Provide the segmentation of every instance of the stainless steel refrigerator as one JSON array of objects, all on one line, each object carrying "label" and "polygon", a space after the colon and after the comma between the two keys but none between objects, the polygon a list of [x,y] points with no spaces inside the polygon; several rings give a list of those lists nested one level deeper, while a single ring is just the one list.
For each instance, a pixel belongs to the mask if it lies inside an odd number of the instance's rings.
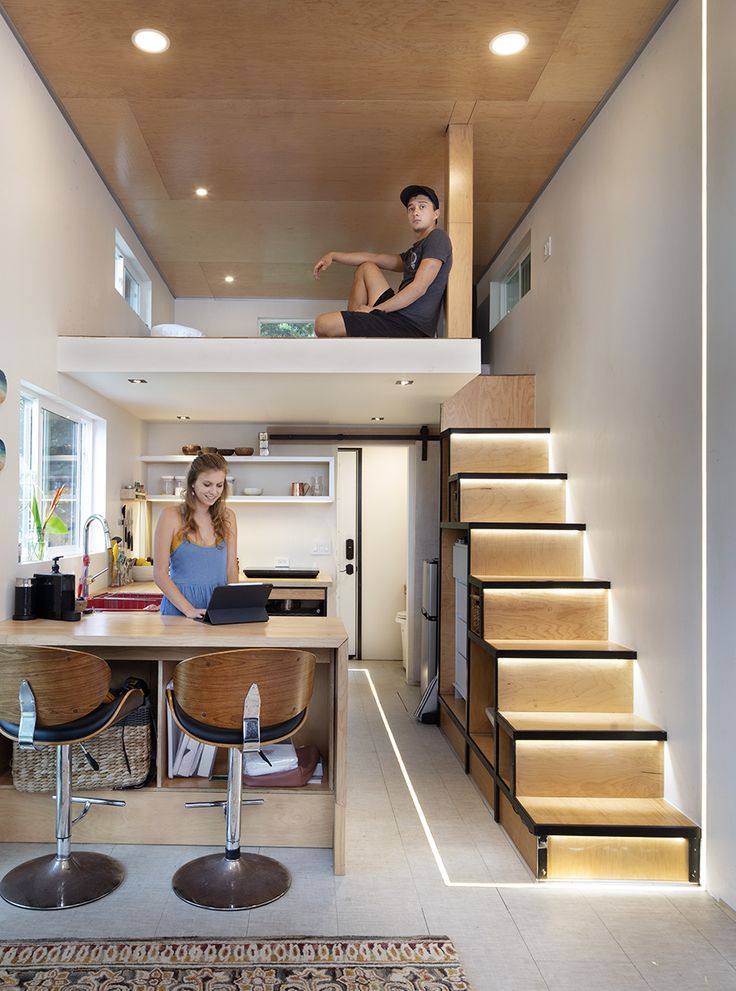
[{"label": "stainless steel refrigerator", "polygon": [[437,673],[437,627],[438,605],[438,559],[423,560],[422,578],[421,637],[421,650],[420,683],[423,692]]}]

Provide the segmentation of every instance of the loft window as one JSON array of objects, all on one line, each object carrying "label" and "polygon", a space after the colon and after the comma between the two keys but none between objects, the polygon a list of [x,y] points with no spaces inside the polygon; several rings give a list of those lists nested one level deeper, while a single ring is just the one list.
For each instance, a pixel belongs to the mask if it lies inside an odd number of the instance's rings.
[{"label": "loft window", "polygon": [[502,282],[501,317],[506,316],[531,288],[531,253],[529,252],[519,262],[515,264]]},{"label": "loft window", "polygon": [[268,337],[291,338],[301,338],[314,337],[314,320],[299,320],[291,319],[275,320],[258,318],[258,336]]},{"label": "loft window", "polygon": [[510,312],[531,289],[531,230],[517,244],[507,264],[490,284],[490,326],[491,330]]},{"label": "loft window", "polygon": [[150,329],[151,323],[151,282],[145,270],[118,231],[115,231],[115,288],[133,310]]},{"label": "loft window", "polygon": [[[20,562],[49,559],[54,556],[81,553],[81,530],[84,519],[90,514],[93,500],[95,449],[95,428],[103,423],[76,408],[23,384],[20,397],[20,488],[19,497],[18,558]],[[38,531],[38,521],[43,522],[48,514],[55,494],[63,488],[53,513],[54,520],[48,524],[42,536]]]}]

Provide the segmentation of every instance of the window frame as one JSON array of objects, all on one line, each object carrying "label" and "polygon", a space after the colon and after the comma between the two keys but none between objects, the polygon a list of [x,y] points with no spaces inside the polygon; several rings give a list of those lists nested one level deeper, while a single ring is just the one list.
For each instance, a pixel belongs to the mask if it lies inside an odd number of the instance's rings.
[{"label": "window frame", "polygon": [[[22,407],[20,411],[19,454],[18,564],[49,562],[55,556],[71,556],[83,554],[83,524],[91,513],[105,483],[96,477],[95,466],[103,447],[99,444],[105,421],[25,381],[20,381],[20,403],[28,403],[30,407],[28,427]],[[75,510],[76,541],[49,546],[47,541],[42,559],[31,557],[31,547],[34,542],[33,529],[29,524],[30,484],[36,484],[41,492],[45,491],[44,459],[56,456],[44,454],[43,417],[44,412],[71,420],[79,427],[79,444],[76,465],[78,476],[78,491]],[[24,447],[27,442],[31,448],[30,458],[26,458]]]},{"label": "window frame", "polygon": [[[146,270],[140,262],[119,231],[115,229],[114,265],[114,287],[134,312],[146,325],[150,330],[151,324],[152,298],[152,283]],[[129,292],[129,284],[135,287],[133,292]],[[137,297],[134,301],[133,296]]]},{"label": "window frame", "polygon": [[[275,317],[257,317],[258,337],[277,339],[307,339],[315,336],[314,328],[315,322],[315,318]],[[311,334],[288,334],[280,335],[266,334],[262,333],[262,325],[267,324],[278,324],[280,323],[294,325],[309,325],[311,328]]]},{"label": "window frame", "polygon": [[[490,312],[489,317],[491,330],[511,312],[532,289],[531,270],[532,257],[531,244],[531,231],[528,231],[517,245],[505,269],[501,275],[491,282],[490,289]],[[518,278],[519,294],[517,299],[509,305],[509,284],[515,277]],[[523,269],[528,263],[528,270],[524,274]],[[522,291],[525,281],[527,281],[526,290]]]}]

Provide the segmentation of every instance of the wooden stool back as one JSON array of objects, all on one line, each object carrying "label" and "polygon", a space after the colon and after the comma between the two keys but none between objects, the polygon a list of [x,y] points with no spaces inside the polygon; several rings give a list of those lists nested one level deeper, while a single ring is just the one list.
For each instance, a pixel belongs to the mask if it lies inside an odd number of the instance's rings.
[{"label": "wooden stool back", "polygon": [[60,648],[33,646],[0,646],[0,719],[17,724],[20,718],[18,695],[20,683],[24,678],[29,683],[36,701],[37,725],[46,727],[62,725],[84,717],[103,702],[110,686],[111,672],[107,663],[96,655]]},{"label": "wooden stool back", "polygon": [[174,671],[174,692],[178,704],[191,718],[208,725],[230,729],[242,728],[244,699],[252,683],[258,684],[261,700],[261,724],[265,727],[279,724],[293,718],[307,708],[312,695],[316,657],[310,652],[293,649],[244,648],[195,656],[179,663]]}]

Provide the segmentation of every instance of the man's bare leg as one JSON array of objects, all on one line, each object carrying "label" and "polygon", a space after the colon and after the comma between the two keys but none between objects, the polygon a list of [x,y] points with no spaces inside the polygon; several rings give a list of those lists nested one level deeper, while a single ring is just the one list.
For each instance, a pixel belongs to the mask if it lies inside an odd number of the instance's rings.
[{"label": "man's bare leg", "polygon": [[345,324],[341,312],[337,311],[320,314],[315,318],[315,337],[327,338],[346,337],[346,333]]},{"label": "man's bare leg", "polygon": [[371,262],[364,262],[356,268],[347,306],[348,311],[356,311],[359,307],[373,304],[378,297],[389,288],[389,284],[378,266]]}]

